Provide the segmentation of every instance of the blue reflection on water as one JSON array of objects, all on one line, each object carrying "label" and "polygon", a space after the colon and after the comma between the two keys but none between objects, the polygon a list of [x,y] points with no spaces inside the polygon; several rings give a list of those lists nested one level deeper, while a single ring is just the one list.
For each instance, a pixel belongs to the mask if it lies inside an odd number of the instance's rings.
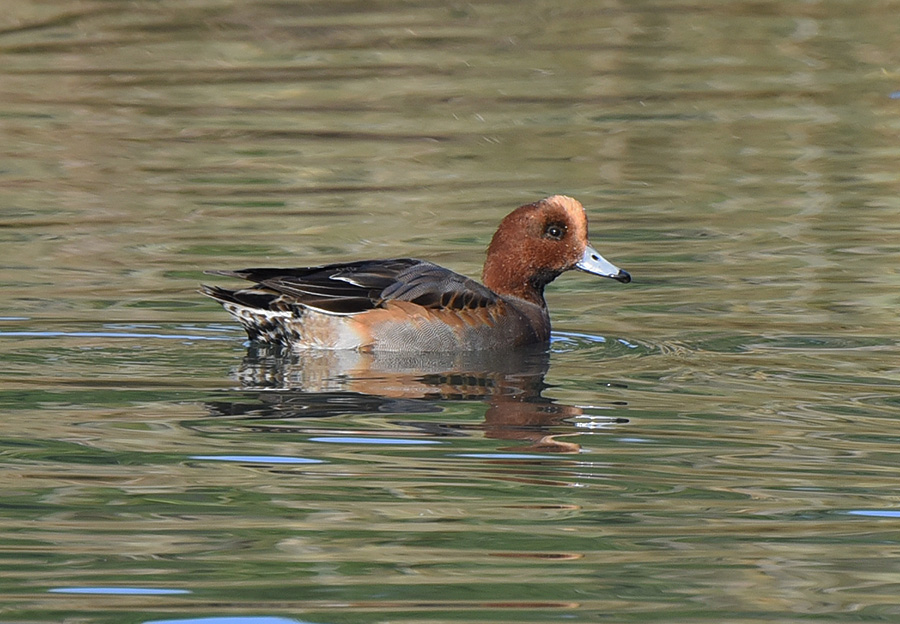
[{"label": "blue reflection on water", "polygon": [[847,512],[849,515],[853,515],[875,517],[896,518],[900,518],[900,510],[852,510]]},{"label": "blue reflection on water", "polygon": [[315,442],[334,443],[357,444],[386,445],[427,445],[442,444],[438,441],[392,438],[372,438],[350,437],[315,437],[308,440]]},{"label": "blue reflection on water", "polygon": [[311,464],[326,463],[322,460],[298,457],[278,456],[273,456],[237,455],[192,455],[191,459],[215,461],[235,462],[258,463],[300,464]]},{"label": "blue reflection on water", "polygon": [[179,589],[153,588],[129,587],[64,587],[60,588],[52,588],[47,591],[51,593],[82,594],[104,594],[127,595],[161,595],[188,594],[193,593],[189,590]]},{"label": "blue reflection on water", "polygon": [[125,332],[90,332],[40,331],[0,331],[0,337],[45,337],[49,338],[62,337],[87,338],[115,338],[142,339],[146,338],[205,341],[222,341],[233,340],[233,337],[217,336],[205,336],[178,334],[139,333]]},{"label": "blue reflection on water", "polygon": [[178,619],[159,620],[147,621],[143,624],[313,624],[308,622],[272,616],[230,616],[228,617],[217,617]]},{"label": "blue reflection on water", "polygon": [[461,453],[452,455],[458,457],[473,458],[496,459],[536,459],[545,460],[549,459],[547,455],[527,454],[503,453]]}]

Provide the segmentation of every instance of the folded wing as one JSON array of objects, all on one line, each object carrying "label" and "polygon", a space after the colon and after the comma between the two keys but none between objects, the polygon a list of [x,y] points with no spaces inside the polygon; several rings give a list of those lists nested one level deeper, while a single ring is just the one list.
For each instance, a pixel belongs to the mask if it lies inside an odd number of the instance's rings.
[{"label": "folded wing", "polygon": [[458,310],[482,308],[495,303],[498,297],[493,291],[471,279],[429,262],[408,258],[399,259],[364,261],[292,269],[262,268],[210,272],[213,274],[239,278],[255,282],[255,286],[246,289],[230,290],[214,286],[203,286],[203,293],[217,300],[255,308],[276,311],[289,311],[299,305],[332,314],[353,314],[382,307],[391,300],[408,301],[430,309]]}]

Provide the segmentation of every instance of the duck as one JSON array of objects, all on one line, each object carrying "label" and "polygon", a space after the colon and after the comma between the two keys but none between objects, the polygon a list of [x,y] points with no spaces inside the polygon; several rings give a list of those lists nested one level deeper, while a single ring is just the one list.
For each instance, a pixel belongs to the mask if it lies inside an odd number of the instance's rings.
[{"label": "duck", "polygon": [[243,326],[250,341],[295,350],[355,350],[365,352],[415,352],[480,351],[506,349],[550,342],[551,323],[543,289],[564,272],[574,269],[625,283],[631,282],[631,275],[605,259],[589,242],[587,217],[582,203],[568,196],[555,195],[516,208],[502,220],[487,249],[481,283],[429,261],[411,258],[354,261],[299,268],[259,268],[207,271],[208,274],[247,280],[254,284],[246,288],[232,289],[202,284],[199,292],[217,301]]}]

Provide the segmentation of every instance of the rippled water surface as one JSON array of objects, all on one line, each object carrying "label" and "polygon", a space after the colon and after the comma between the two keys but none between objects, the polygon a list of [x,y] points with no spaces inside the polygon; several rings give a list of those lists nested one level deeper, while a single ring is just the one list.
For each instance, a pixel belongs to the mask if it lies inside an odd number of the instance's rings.
[{"label": "rippled water surface", "polygon": [[[868,622],[900,619],[900,347],[897,329],[900,298],[900,48],[897,44],[899,2],[507,2],[69,1],[9,2],[0,24],[0,620],[22,622],[269,624],[413,622]],[[572,194],[587,205],[595,247],[636,278],[628,285],[568,273],[547,290],[556,332],[550,350],[478,356],[382,357],[337,353],[288,358],[254,349],[224,311],[195,292],[205,269],[305,265],[368,257],[421,256],[476,277],[498,219],[514,207],[554,193]]]}]

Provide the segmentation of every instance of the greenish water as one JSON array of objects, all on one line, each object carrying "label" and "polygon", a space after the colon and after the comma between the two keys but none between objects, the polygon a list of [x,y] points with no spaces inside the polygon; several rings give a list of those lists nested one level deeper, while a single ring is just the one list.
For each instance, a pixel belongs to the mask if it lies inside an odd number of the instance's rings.
[{"label": "greenish water", "polygon": [[[900,506],[898,502],[900,237],[900,55],[896,35],[897,2],[661,2],[397,3],[392,2],[18,2],[0,15],[0,621],[142,623],[207,619],[225,624],[428,622],[890,622],[900,614]],[[361,258],[420,256],[476,277],[496,223],[513,207],[555,193],[573,194],[587,206],[594,246],[636,278],[629,286],[570,273],[547,291],[556,333],[550,351],[477,358],[378,358],[336,353],[285,360],[247,348],[241,331],[221,309],[195,292],[205,269],[305,265]]]}]

